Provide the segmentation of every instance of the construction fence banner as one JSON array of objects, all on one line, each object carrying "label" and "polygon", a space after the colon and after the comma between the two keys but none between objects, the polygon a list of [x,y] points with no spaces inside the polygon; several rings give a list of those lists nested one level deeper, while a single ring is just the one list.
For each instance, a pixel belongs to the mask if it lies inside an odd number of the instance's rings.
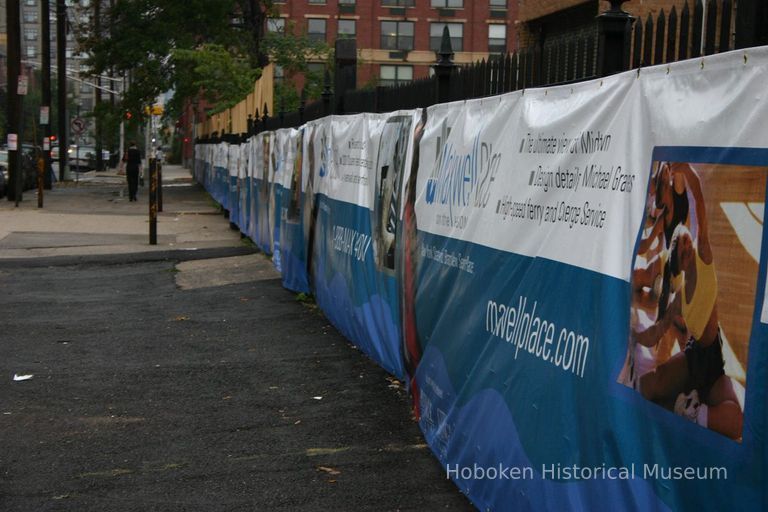
[{"label": "construction fence banner", "polygon": [[[279,248],[285,287],[314,293],[322,311],[341,332],[388,371],[407,380],[426,441],[456,485],[482,510],[598,510],[610,505],[625,510],[761,510],[768,507],[765,475],[768,468],[768,316],[764,223],[768,165],[768,48],[756,48],[644,69],[592,81],[393,113],[327,117],[297,128],[252,137],[267,157],[248,167],[280,193],[251,196],[251,219],[264,217],[252,237]],[[202,147],[195,174],[216,199],[218,154]]]}]

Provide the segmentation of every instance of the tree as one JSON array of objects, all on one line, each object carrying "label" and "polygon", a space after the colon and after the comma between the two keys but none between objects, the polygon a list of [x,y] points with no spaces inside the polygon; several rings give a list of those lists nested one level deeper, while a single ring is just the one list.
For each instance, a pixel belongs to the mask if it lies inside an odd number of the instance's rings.
[{"label": "tree", "polygon": [[[273,32],[266,34],[262,43],[262,49],[268,56],[270,61],[281,67],[286,78],[290,78],[300,73],[306,78],[304,88],[307,100],[318,99],[322,93],[323,73],[313,72],[309,69],[309,61],[330,61],[331,49],[324,43],[311,40],[304,34],[297,33],[294,25],[290,24],[285,28],[285,33]],[[275,84],[275,103],[287,111],[297,110],[300,100],[299,93],[290,81],[284,81]]]},{"label": "tree", "polygon": [[[221,45],[209,43],[202,45],[194,50],[180,49],[173,51],[172,55],[176,65],[176,101],[184,100],[186,96],[194,96],[199,90],[208,102],[217,106],[217,110],[222,110],[233,106],[252,90],[254,81],[261,75],[261,69],[251,67],[251,62],[245,57],[241,55],[234,55]],[[174,100],[173,105],[174,109],[180,107]]]},{"label": "tree", "polygon": [[[110,73],[128,78],[129,86],[116,110],[121,113],[126,110],[141,111],[144,106],[152,103],[162,93],[171,89],[175,94],[166,107],[166,116],[176,117],[181,113],[186,100],[202,95],[222,109],[237,103],[249,92],[262,67],[271,60],[290,73],[307,72],[307,56],[328,54],[327,46],[307,40],[306,36],[288,37],[265,33],[266,19],[275,15],[273,0],[126,0],[115,0],[112,7],[103,11],[105,18],[101,24],[101,34],[95,34],[90,27],[81,27],[80,47],[89,56],[87,63],[94,74]],[[96,115],[106,115],[107,107]]]}]

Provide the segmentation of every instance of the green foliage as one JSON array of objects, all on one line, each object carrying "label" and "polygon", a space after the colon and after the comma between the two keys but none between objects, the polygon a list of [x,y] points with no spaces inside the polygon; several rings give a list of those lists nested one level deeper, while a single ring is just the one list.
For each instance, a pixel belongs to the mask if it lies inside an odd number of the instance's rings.
[{"label": "green foliage", "polygon": [[[107,9],[101,35],[91,32],[92,27],[80,27],[82,49],[89,55],[87,63],[94,74],[111,72],[128,77],[129,87],[120,106],[124,110],[142,111],[143,106],[152,104],[160,93],[174,88],[185,97],[199,92],[192,83],[182,83],[199,62],[178,62],[174,57],[179,52],[188,51],[193,52],[200,48],[212,55],[214,60],[220,56],[217,47],[231,52],[233,61],[239,63],[246,56],[252,70],[256,68],[257,58],[251,52],[258,49],[254,46],[255,34],[259,34],[266,8],[271,5],[271,0],[165,0],[161,3],[154,0],[115,0],[113,8]],[[255,12],[250,25],[233,26],[233,12],[245,12],[244,9]],[[220,95],[227,98],[229,83],[220,82],[215,86],[222,89]],[[229,63],[221,62],[224,67]]]},{"label": "green foliage", "polygon": [[[271,0],[115,0],[111,7],[103,10],[100,33],[95,33],[92,26],[78,27],[81,50],[90,56],[86,62],[92,73],[126,77],[128,86],[120,105],[95,112],[105,125],[104,133],[109,133],[108,124],[118,121],[126,109],[138,114],[164,91],[172,90],[175,94],[166,104],[166,117],[179,117],[187,100],[203,95],[219,111],[230,107],[245,97],[268,59],[283,68],[287,76],[308,71],[308,61],[326,60],[330,52],[325,44],[313,42],[304,35],[265,34],[266,17],[277,15]],[[319,97],[322,87],[322,76],[311,78],[307,85],[308,100]],[[283,86],[277,93],[291,109],[298,106],[298,95]],[[138,126],[140,116],[134,115],[134,121]]]},{"label": "green foliage", "polygon": [[298,302],[306,304],[315,304],[315,300],[313,295],[302,292],[301,292],[296,295],[295,300]]},{"label": "green foliage", "polygon": [[310,71],[310,62],[329,61],[332,53],[331,48],[325,43],[311,40],[304,34],[297,34],[293,24],[288,24],[285,29],[286,33],[266,33],[262,43],[262,49],[269,56],[269,60],[282,68],[284,79],[275,83],[275,107],[277,111],[281,109],[287,112],[297,110],[301,100],[300,95],[290,78],[301,72],[305,78],[304,89],[307,101],[318,99],[322,93],[323,85],[323,72]]},{"label": "green foliage", "polygon": [[307,71],[309,61],[326,60],[330,53],[330,48],[324,43],[311,40],[305,34],[295,34],[295,27],[290,23],[286,28],[286,33],[266,33],[262,42],[262,49],[269,57],[270,61],[283,68],[286,73],[290,74]]},{"label": "green foliage", "polygon": [[180,137],[176,137],[172,139],[171,152],[167,160],[169,164],[173,164],[180,165],[182,162],[182,141]]},{"label": "green foliage", "polygon": [[219,44],[203,44],[194,50],[177,49],[172,52],[172,57],[179,65],[179,69],[184,71],[182,78],[191,85],[190,90],[196,90],[203,91],[203,95],[209,103],[216,105],[218,110],[229,108],[237,103],[252,90],[254,81],[260,76],[261,70],[251,67],[249,59],[241,55],[234,54]]}]

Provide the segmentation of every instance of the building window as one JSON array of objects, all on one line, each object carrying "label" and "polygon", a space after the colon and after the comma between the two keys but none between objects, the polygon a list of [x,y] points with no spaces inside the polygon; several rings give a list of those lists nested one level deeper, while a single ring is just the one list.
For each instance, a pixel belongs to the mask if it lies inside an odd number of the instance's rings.
[{"label": "building window", "polygon": [[307,70],[305,74],[305,88],[318,90],[323,87],[324,77],[326,68],[326,64],[321,62],[311,62],[307,64]]},{"label": "building window", "polygon": [[414,0],[382,0],[381,5],[385,7],[414,7]]},{"label": "building window", "polygon": [[430,49],[434,51],[439,51],[444,27],[448,27],[452,48],[452,50],[458,52],[463,51],[463,24],[459,23],[430,23]]},{"label": "building window", "polygon": [[355,20],[349,19],[338,19],[338,37],[343,38],[354,39],[356,35],[356,25]]},{"label": "building window", "polygon": [[307,64],[307,74],[314,78],[318,78],[322,80],[326,69],[326,65],[321,62],[311,62]]},{"label": "building window", "polygon": [[283,67],[279,65],[275,65],[274,68],[274,76],[273,74],[274,83],[282,83],[284,79],[284,71]]},{"label": "building window", "polygon": [[412,50],[414,42],[414,24],[412,22],[381,21],[381,48],[391,50]]},{"label": "building window", "polygon": [[356,1],[354,0],[339,0],[339,4],[342,5],[355,5]]},{"label": "building window", "polygon": [[488,26],[488,49],[489,53],[506,53],[506,25],[498,24],[493,24]]},{"label": "building window", "polygon": [[490,8],[506,9],[507,5],[507,0],[490,0]]},{"label": "building window", "polygon": [[393,86],[409,82],[413,80],[413,66],[393,65],[380,65],[380,85],[385,86]]},{"label": "building window", "polygon": [[284,33],[285,29],[285,18],[267,18],[267,31],[271,33]]},{"label": "building window", "polygon": [[326,1],[324,0],[309,0],[309,4],[326,4]]},{"label": "building window", "polygon": [[431,0],[431,7],[436,8],[446,8],[450,9],[463,8],[463,0]]},{"label": "building window", "polygon": [[24,31],[24,39],[27,40],[36,40],[38,36],[38,32],[37,28],[25,28]]},{"label": "building window", "polygon": [[38,20],[38,15],[36,10],[26,9],[25,8],[23,15],[24,22],[29,23],[36,23]]},{"label": "building window", "polygon": [[307,21],[307,36],[311,41],[322,42],[326,42],[326,20],[319,18],[308,18]]},{"label": "building window", "polygon": [[36,57],[37,53],[37,47],[34,45],[28,45],[30,46],[26,46],[26,51],[25,53],[27,58],[32,58]]},{"label": "building window", "polygon": [[29,6],[33,6],[33,7],[37,5],[37,0],[25,0],[24,5]]}]

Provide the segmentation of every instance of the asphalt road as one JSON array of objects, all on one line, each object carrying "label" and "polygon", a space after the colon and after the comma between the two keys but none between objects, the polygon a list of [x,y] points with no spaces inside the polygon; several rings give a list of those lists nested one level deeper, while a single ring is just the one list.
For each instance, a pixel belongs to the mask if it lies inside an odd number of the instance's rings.
[{"label": "asphalt road", "polygon": [[[114,255],[90,258],[58,257],[28,266],[18,260],[0,266],[0,511],[69,511],[378,510],[473,510],[429,451],[410,413],[407,395],[388,375],[342,338],[312,306],[301,303],[275,279],[186,290],[176,287],[176,263],[156,255],[149,258]],[[34,375],[29,381],[13,381],[13,375]]]}]

